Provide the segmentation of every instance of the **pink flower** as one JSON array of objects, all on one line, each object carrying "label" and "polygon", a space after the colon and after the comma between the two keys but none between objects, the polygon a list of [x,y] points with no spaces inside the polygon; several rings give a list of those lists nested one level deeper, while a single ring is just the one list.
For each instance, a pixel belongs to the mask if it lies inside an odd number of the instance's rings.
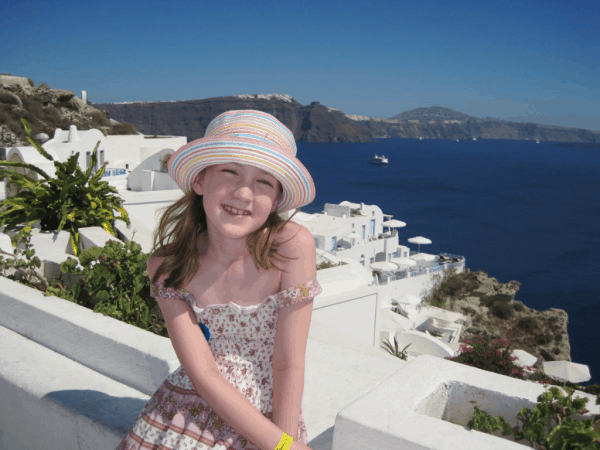
[{"label": "pink flower", "polygon": [[459,348],[459,350],[465,352],[469,353],[474,351],[474,347],[470,345],[468,345],[464,343],[460,343]]},{"label": "pink flower", "polygon": [[537,369],[532,366],[525,366],[525,369],[528,371],[535,373]]}]

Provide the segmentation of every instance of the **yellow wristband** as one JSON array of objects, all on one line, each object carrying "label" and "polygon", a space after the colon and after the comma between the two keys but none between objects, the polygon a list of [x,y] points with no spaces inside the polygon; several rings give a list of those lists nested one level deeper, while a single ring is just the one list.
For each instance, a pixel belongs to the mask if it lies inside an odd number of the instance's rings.
[{"label": "yellow wristband", "polygon": [[289,435],[284,432],[281,439],[277,445],[275,449],[276,450],[290,450],[291,445],[293,442],[293,438]]}]

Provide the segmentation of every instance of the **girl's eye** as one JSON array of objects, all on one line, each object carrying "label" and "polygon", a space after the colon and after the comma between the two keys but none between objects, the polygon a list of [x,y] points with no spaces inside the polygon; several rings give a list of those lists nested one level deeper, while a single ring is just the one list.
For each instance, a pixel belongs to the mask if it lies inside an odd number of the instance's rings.
[{"label": "girl's eye", "polygon": [[[259,182],[261,182],[269,186],[273,187],[272,183],[266,180],[259,180]],[[230,169],[223,169],[222,172],[229,172],[233,174],[237,174],[234,170]]]}]

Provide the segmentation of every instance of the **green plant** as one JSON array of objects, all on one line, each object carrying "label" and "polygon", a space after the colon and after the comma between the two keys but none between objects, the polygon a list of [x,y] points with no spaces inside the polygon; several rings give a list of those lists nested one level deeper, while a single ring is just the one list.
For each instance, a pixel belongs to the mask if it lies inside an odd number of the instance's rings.
[{"label": "green plant", "polygon": [[512,318],[514,311],[512,305],[508,303],[500,302],[495,302],[490,309],[491,314],[500,319],[506,320]]},{"label": "green plant", "polygon": [[437,273],[432,276],[434,286],[430,293],[422,298],[421,305],[425,306],[429,305],[437,307],[442,307],[453,299],[465,294],[475,288],[477,284],[477,274],[469,271],[458,273],[454,268],[449,270],[445,270],[443,274]]},{"label": "green plant", "polygon": [[525,307],[523,303],[519,301],[514,301],[513,304],[513,309],[517,312],[521,312],[525,310]]},{"label": "green plant", "polygon": [[[79,250],[79,227],[101,226],[114,236],[114,220],[121,220],[130,225],[127,211],[122,207],[123,200],[116,194],[117,190],[105,181],[100,181],[108,161],[95,174],[93,170],[97,160],[98,144],[92,153],[90,165],[84,173],[77,164],[79,153],[74,154],[65,162],[54,161],[56,176],[51,178],[46,172],[31,164],[11,161],[0,161],[0,166],[5,166],[0,171],[0,176],[6,177],[9,184],[16,186],[18,190],[15,195],[0,202],[0,226],[6,226],[6,231],[14,229],[20,224],[32,225],[39,220],[42,231],[69,230],[71,234],[71,242],[76,255]],[[26,120],[22,120],[28,140],[40,154],[50,161],[54,160],[31,135],[31,128]],[[35,180],[12,169],[22,168],[37,173],[41,179]],[[114,210],[119,212],[121,216],[115,216]]]},{"label": "green plant", "polygon": [[506,422],[502,416],[494,417],[491,416],[484,411],[480,410],[476,405],[474,408],[474,416],[468,424],[468,428],[490,434],[499,429],[501,429],[503,435],[509,435],[512,431],[511,427]]},{"label": "green plant", "polygon": [[347,264],[343,262],[336,263],[338,264],[328,261],[324,261],[318,264],[316,270],[320,270],[329,268],[334,267],[336,267]]},{"label": "green plant", "polygon": [[[41,261],[35,254],[35,250],[30,242],[31,234],[31,226],[25,226],[11,237],[11,241],[14,248],[12,255],[4,250],[0,249],[0,274],[5,277],[18,281],[24,284],[44,290],[48,287],[47,281],[37,273],[36,269],[41,268]],[[6,259],[3,255],[7,255]]]},{"label": "green plant", "polygon": [[146,266],[149,255],[142,252],[140,245],[133,241],[123,244],[118,241],[110,241],[103,247],[94,247],[81,251],[78,261],[70,257],[60,265],[61,274],[83,275],[80,281],[69,287],[61,279],[55,280],[47,290],[47,295],[54,295],[69,300],[103,314],[163,336],[167,336],[166,325],[153,312],[157,310],[158,303],[150,294],[150,284]]},{"label": "green plant", "polygon": [[109,130],[109,134],[114,135],[134,135],[138,133],[136,128],[131,124],[127,123],[119,123],[114,125],[113,125],[111,129]]},{"label": "green plant", "polygon": [[[525,407],[516,415],[517,425],[511,430],[516,441],[526,439],[533,448],[547,450],[588,449],[586,450],[600,449],[600,414],[592,418],[575,418],[574,415],[589,412],[585,407],[588,402],[587,398],[573,398],[574,389],[565,387],[566,395],[564,395],[558,387],[552,387],[547,391],[539,396],[533,410]],[[510,428],[502,417],[495,418],[475,406],[473,419],[468,424],[468,428],[489,433],[501,428],[505,435],[510,433]],[[600,395],[596,403],[600,402]]]},{"label": "green plant", "polygon": [[392,346],[387,338],[385,339],[384,346],[386,347],[383,347],[388,353],[401,359],[406,361],[407,359],[407,353],[406,349],[411,345],[410,343],[401,350],[399,350],[398,342],[395,336],[394,339],[394,346]]}]

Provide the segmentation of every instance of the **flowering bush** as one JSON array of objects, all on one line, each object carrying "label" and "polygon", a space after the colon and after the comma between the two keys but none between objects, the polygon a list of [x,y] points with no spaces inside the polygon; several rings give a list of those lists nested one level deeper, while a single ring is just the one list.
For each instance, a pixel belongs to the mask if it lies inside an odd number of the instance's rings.
[{"label": "flowering bush", "polygon": [[[478,335],[472,339],[466,339],[460,344],[459,349],[462,353],[458,356],[446,358],[447,359],[481,369],[520,379],[525,378],[525,371],[520,367],[513,363],[516,359],[510,347],[510,342],[504,337],[497,339],[491,339],[482,335]],[[529,373],[536,370],[532,368],[528,368]]]}]

